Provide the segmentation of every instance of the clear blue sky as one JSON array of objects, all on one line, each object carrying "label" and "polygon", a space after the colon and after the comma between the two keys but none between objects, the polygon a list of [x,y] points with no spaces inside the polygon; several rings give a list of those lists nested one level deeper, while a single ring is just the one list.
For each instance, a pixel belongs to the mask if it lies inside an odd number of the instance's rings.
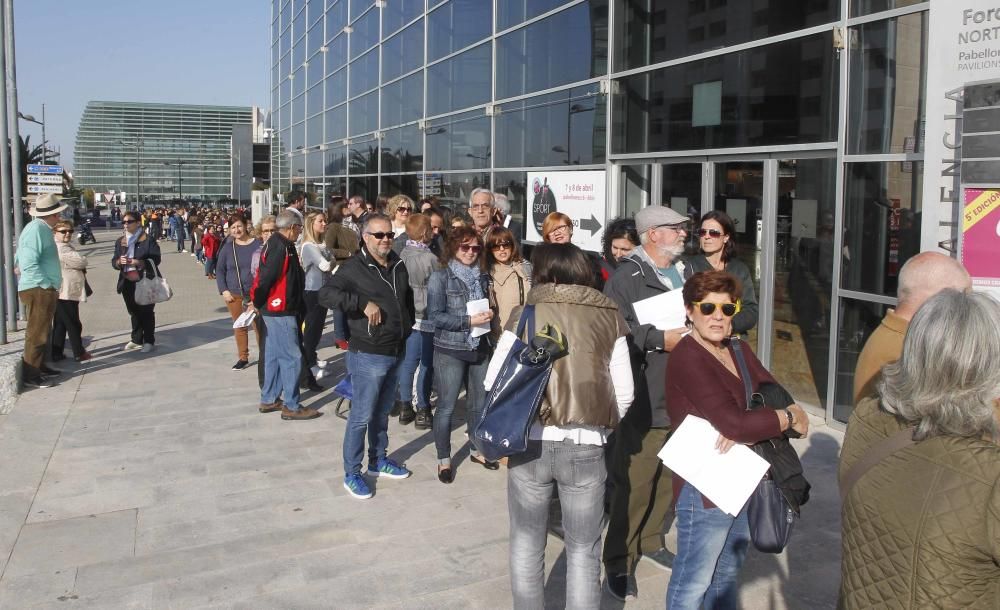
[{"label": "clear blue sky", "polygon": [[[77,126],[87,101],[100,100],[259,106],[267,110],[268,97],[270,1],[264,0],[14,0],[19,107],[22,113],[41,118],[42,103],[46,104],[46,136],[52,146],[61,148],[63,164],[71,167]],[[21,135],[30,135],[33,143],[41,142],[41,127],[33,123],[20,121]]]}]

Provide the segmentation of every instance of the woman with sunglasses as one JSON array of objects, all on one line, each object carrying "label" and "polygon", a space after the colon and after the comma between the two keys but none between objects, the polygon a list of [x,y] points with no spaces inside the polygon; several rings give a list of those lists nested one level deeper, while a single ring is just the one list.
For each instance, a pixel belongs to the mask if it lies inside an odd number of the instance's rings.
[{"label": "woman with sunglasses", "polygon": [[[796,403],[781,411],[769,408],[748,411],[745,387],[731,342],[733,319],[740,309],[739,298],[742,292],[739,280],[728,272],[712,270],[695,274],[685,282],[682,293],[691,331],[674,347],[667,365],[666,403],[672,426],[677,428],[689,414],[709,421],[719,432],[715,449],[724,453],[737,443],[750,444],[779,436],[790,428],[804,436],[808,430],[808,417]],[[667,607],[677,610],[739,607],[739,573],[749,545],[750,537],[746,506],[734,517],[717,508],[694,487],[675,474],[673,480],[677,549],[667,595]],[[776,381],[748,348],[741,349],[754,391],[763,383]]]},{"label": "woman with sunglasses", "polygon": [[[405,234],[406,230],[406,222],[413,211],[414,207],[414,203],[408,196],[400,194],[389,198],[386,207],[386,215],[390,218],[392,225],[392,230],[396,236],[394,243],[394,251],[401,236]],[[402,238],[402,244],[397,254],[405,244],[406,238]]]},{"label": "woman with sunglasses", "polygon": [[161,261],[161,254],[156,239],[149,236],[139,223],[139,217],[136,212],[128,211],[123,216],[124,235],[115,242],[112,267],[120,272],[117,283],[117,292],[122,295],[127,310],[131,319],[131,340],[124,346],[125,350],[140,349],[144,353],[152,352],[155,344],[155,304],[139,305],[135,302],[136,283],[141,279],[143,272],[150,279],[155,277],[154,265],[158,266]]},{"label": "woman with sunglasses", "polygon": [[497,227],[487,234],[484,267],[490,278],[489,299],[497,313],[492,323],[494,337],[498,337],[506,325],[512,311],[515,307],[524,305],[526,296],[531,287],[531,279],[532,269],[531,264],[523,259],[512,232],[504,227]]},{"label": "woman with sunglasses", "polygon": [[73,223],[67,220],[60,220],[54,227],[56,242],[62,275],[62,280],[55,312],[50,343],[53,362],[65,359],[64,350],[65,341],[68,335],[74,358],[79,362],[91,360],[91,354],[84,349],[82,342],[82,325],[79,314],[79,303],[87,301],[86,280],[87,258],[76,250],[72,245]]},{"label": "woman with sunglasses", "polygon": [[741,307],[739,312],[732,320],[733,333],[743,335],[756,326],[758,319],[758,305],[750,271],[746,264],[736,258],[737,248],[734,236],[735,232],[735,223],[726,213],[716,210],[711,210],[702,217],[700,228],[697,232],[699,239],[700,253],[686,258],[693,272],[715,270],[730,273],[738,279],[742,287],[740,298]]},{"label": "woman with sunglasses", "polygon": [[473,440],[473,432],[481,417],[485,399],[484,382],[492,347],[489,334],[473,335],[473,326],[488,326],[495,315],[491,309],[469,315],[467,307],[469,302],[488,298],[490,277],[479,268],[482,243],[476,230],[471,227],[462,227],[453,230],[448,237],[442,263],[444,268],[434,272],[429,280],[427,314],[435,329],[433,366],[435,384],[439,393],[438,407],[432,422],[438,461],[438,478],[443,483],[451,483],[453,479],[451,460],[451,420],[459,392],[464,382],[466,386],[466,421],[469,440],[472,445],[470,459],[490,470],[498,470],[499,464],[482,458]]}]

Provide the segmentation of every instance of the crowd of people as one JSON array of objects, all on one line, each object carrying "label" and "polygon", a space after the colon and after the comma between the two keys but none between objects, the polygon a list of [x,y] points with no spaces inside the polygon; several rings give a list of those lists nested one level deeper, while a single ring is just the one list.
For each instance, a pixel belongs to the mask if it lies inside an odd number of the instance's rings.
[{"label": "crowd of people", "polygon": [[[667,608],[739,608],[739,575],[751,541],[747,506],[734,515],[724,512],[690,483],[668,469],[656,454],[690,414],[707,420],[718,432],[717,451],[809,433],[809,416],[800,405],[750,410],[748,388],[780,383],[740,340],[757,324],[758,310],[750,269],[737,257],[733,221],[721,211],[705,214],[698,225],[669,207],[653,206],[608,224],[601,253],[584,252],[572,244],[573,219],[553,211],[540,226],[543,242],[524,252],[504,197],[481,187],[471,193],[466,211],[451,211],[431,197],[417,203],[403,194],[369,203],[360,197],[333,197],[324,211],[307,210],[304,193],[291,193],[287,207],[252,226],[244,215],[192,210],[123,214],[124,234],[116,243],[112,264],[119,272],[118,287],[133,322],[127,349],[154,349],[155,308],[134,303],[135,280],[158,266],[162,237],[202,259],[234,321],[251,311],[255,322],[234,330],[238,371],[250,367],[249,329],[258,336],[259,413],[279,412],[286,421],[313,420],[323,413],[301,403],[301,391],[321,392],[331,367],[318,356],[329,316],[333,321],[332,343],[345,351],[352,396],[342,446],[345,491],[357,499],[373,498],[371,478],[406,479],[412,473],[389,455],[390,419],[431,432],[441,484],[457,482],[452,432],[462,391],[470,461],[492,472],[504,466],[484,456],[474,436],[505,349],[504,331],[514,331],[527,306],[537,327],[556,327],[566,337],[567,355],[554,363],[526,450],[506,460],[510,537],[510,571],[514,608],[544,607],[544,557],[552,502],[558,499],[566,558],[567,608],[599,608],[603,565],[605,591],[622,601],[637,597],[636,568],[641,560],[668,571]],[[959,263],[943,254],[923,253],[911,258],[900,271],[898,304],[863,348],[855,377],[856,408],[849,423],[839,472],[844,501],[841,602],[845,608],[892,606],[996,607],[1000,600],[1000,453],[998,427],[1000,416],[1000,303],[970,291],[971,281]],[[24,359],[26,380],[42,385],[51,373],[43,359],[50,326],[53,355],[61,354],[66,334],[78,361],[90,357],[80,344],[79,302],[86,300],[86,259],[71,248],[58,201],[41,198],[18,248],[22,298],[30,314]],[[687,321],[675,328],[659,328],[637,315],[637,302],[679,290]],[[677,532],[676,553],[665,548],[663,534],[673,522]],[[698,252],[684,252],[691,231],[697,231]]]}]

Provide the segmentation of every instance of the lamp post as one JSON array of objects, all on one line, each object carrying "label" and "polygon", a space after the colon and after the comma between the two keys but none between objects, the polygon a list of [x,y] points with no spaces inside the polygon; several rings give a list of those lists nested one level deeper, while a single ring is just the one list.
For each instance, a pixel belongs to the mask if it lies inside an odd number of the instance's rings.
[{"label": "lamp post", "polygon": [[168,166],[172,166],[176,165],[178,173],[178,199],[183,201],[182,190],[182,179],[181,170],[183,166],[190,163],[183,161],[177,161],[175,162],[164,162],[163,165]]},{"label": "lamp post", "polygon": [[125,147],[134,147],[136,151],[136,209],[140,209],[141,203],[140,176],[140,160],[141,148],[144,143],[143,138],[139,138],[133,142],[130,142],[119,140],[118,144]]},{"label": "lamp post", "polygon": [[45,105],[43,102],[42,107],[42,116],[41,121],[37,120],[33,115],[26,115],[18,111],[18,118],[41,125],[42,131],[42,164],[46,165],[47,156],[46,152],[47,148],[47,144],[45,132]]}]

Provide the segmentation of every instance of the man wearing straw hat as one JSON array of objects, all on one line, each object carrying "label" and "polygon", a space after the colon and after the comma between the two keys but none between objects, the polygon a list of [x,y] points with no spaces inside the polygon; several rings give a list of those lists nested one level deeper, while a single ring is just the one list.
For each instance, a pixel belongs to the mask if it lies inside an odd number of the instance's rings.
[{"label": "man wearing straw hat", "polygon": [[19,238],[15,261],[19,273],[18,288],[20,301],[24,306],[28,321],[25,333],[23,360],[23,384],[30,387],[51,387],[50,375],[58,375],[60,371],[47,367],[44,362],[47,341],[50,334],[61,284],[61,270],[57,247],[54,239],[53,228],[60,219],[60,213],[68,207],[55,194],[47,194],[38,198],[28,211],[33,220],[24,226]]}]

